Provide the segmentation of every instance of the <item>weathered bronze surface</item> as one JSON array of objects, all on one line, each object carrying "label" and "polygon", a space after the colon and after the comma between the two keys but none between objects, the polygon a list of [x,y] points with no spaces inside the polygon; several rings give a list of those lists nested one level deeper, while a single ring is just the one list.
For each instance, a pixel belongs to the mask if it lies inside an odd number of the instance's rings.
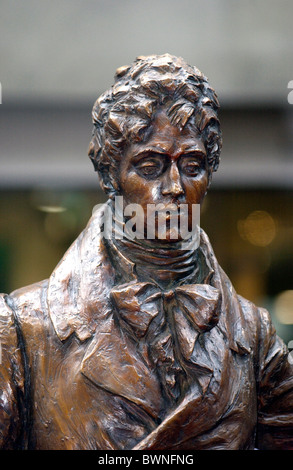
[{"label": "weathered bronze surface", "polygon": [[[217,97],[200,71],[177,58],[167,54],[162,56],[139,57],[131,66],[118,69],[115,84],[96,101],[92,112],[94,128],[89,155],[99,175],[102,187],[109,196],[108,203],[94,213],[86,228],[68,250],[49,279],[0,297],[1,356],[0,439],[2,449],[138,449],[142,450],[227,449],[293,449],[293,371],[285,345],[276,334],[268,312],[238,295],[218,263],[206,234],[200,230],[200,247],[183,249],[180,234],[174,239],[168,224],[165,240],[160,240],[157,231],[154,239],[123,237],[104,238],[102,229],[106,208],[113,207],[115,196],[122,196],[124,205],[139,204],[145,217],[149,204],[187,204],[190,229],[192,204],[201,204],[219,163],[221,140]],[[117,224],[116,231],[122,230],[127,218],[125,214],[122,225]],[[144,236],[147,232],[144,216],[142,230]]]}]

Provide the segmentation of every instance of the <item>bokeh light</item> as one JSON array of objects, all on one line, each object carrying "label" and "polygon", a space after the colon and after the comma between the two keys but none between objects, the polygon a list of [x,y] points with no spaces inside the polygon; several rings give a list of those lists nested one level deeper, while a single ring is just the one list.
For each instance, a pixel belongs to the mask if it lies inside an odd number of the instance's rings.
[{"label": "bokeh light", "polygon": [[276,235],[277,228],[276,227],[276,222],[272,216],[266,211],[257,210],[252,212],[243,220],[239,220],[237,224],[238,231],[242,239],[246,240],[253,245],[261,247],[265,247],[271,244],[274,239]]},{"label": "bokeh light", "polygon": [[288,290],[281,292],[276,298],[274,304],[274,309],[275,315],[278,321],[283,324],[293,324],[293,290]]}]

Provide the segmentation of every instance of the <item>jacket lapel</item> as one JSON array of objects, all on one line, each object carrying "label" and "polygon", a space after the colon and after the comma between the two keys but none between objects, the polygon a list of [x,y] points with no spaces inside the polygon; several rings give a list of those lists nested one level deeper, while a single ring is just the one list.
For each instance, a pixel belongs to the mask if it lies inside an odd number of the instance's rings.
[{"label": "jacket lapel", "polygon": [[[227,337],[217,325],[209,332],[203,334],[201,340],[196,342],[192,358],[193,366],[197,369],[196,378],[193,382],[190,390],[176,408],[170,412],[160,425],[132,449],[135,450],[180,450],[189,449],[192,442],[196,442],[197,438],[203,435],[208,440],[209,432],[217,426],[225,414],[236,400],[239,393],[239,385],[243,379],[242,370],[233,352],[227,343]],[[237,351],[236,356],[246,354],[243,349]],[[197,361],[196,357],[201,357]]]},{"label": "jacket lapel", "polygon": [[[178,448],[183,441],[196,435],[201,432],[209,422],[206,418],[209,408],[209,403],[207,398],[215,372],[215,368],[219,368],[219,356],[217,356],[217,351],[212,351],[212,355],[207,352],[210,345],[215,344],[214,341],[218,334],[216,332],[217,326],[210,332],[201,335],[205,343],[204,347],[205,353],[203,355],[203,349],[198,340],[195,344],[194,354],[191,360],[196,373],[196,377],[191,386],[189,391],[175,409],[171,410],[170,412],[160,425],[138,444],[132,450],[168,450]],[[212,339],[209,338],[212,334]]]},{"label": "jacket lapel", "polygon": [[81,372],[96,385],[125,398],[143,407],[152,418],[157,418],[161,405],[161,396],[160,387],[155,374],[148,366],[136,349],[135,345],[130,339],[120,328],[116,326],[112,315],[98,330],[86,351],[81,367]]}]

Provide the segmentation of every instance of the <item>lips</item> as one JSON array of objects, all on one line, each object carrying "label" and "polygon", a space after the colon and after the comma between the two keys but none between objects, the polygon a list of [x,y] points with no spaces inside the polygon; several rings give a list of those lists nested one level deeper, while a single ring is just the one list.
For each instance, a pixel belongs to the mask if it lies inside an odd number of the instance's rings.
[{"label": "lips", "polygon": [[177,216],[176,217],[187,214],[188,212],[188,208],[186,204],[175,204],[171,203],[173,204],[166,204],[158,210],[156,210],[157,214],[165,215],[167,217]]}]

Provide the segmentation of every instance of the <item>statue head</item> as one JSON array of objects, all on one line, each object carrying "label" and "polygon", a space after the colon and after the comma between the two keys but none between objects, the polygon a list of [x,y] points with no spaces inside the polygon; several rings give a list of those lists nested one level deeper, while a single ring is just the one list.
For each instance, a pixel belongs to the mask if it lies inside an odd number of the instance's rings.
[{"label": "statue head", "polygon": [[[121,194],[121,184],[120,180],[121,164],[130,146],[143,144],[149,141],[156,127],[158,133],[158,116],[163,114],[172,128],[181,133],[187,132],[187,129],[194,131],[203,143],[206,154],[206,162],[208,170],[208,178],[210,183],[212,172],[218,169],[222,140],[218,114],[219,103],[215,92],[210,86],[206,77],[195,67],[190,66],[183,59],[167,54],[137,58],[131,66],[120,67],[116,72],[114,85],[97,99],[92,110],[93,132],[88,154],[95,168],[99,175],[101,186],[110,197]],[[161,132],[164,127],[161,120]]]}]

